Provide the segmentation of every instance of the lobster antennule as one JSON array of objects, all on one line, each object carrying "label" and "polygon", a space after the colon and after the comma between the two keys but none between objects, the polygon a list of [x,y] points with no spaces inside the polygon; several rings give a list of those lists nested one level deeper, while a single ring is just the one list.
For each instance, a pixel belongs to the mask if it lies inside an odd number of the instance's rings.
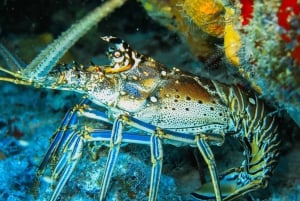
[{"label": "lobster antennule", "polygon": [[16,71],[20,71],[26,67],[26,65],[23,61],[8,50],[4,45],[0,43],[0,55],[6,64],[11,70]]},{"label": "lobster antennule", "polygon": [[0,57],[1,57],[8,68],[8,69],[1,66],[0,67],[0,72],[2,72],[11,76],[13,77],[0,77],[0,81],[8,82],[16,84],[25,85],[32,85],[32,81],[29,80],[24,78],[22,75],[22,73],[26,66],[23,61],[22,61],[11,53],[4,45],[0,43]]},{"label": "lobster antennule", "polygon": [[21,72],[21,71],[14,72],[4,68],[5,67],[0,66],[0,72],[4,72],[4,73],[9,75],[13,77],[4,77],[0,76],[0,81],[8,82],[21,85],[33,85],[33,82],[29,80],[23,78]]}]

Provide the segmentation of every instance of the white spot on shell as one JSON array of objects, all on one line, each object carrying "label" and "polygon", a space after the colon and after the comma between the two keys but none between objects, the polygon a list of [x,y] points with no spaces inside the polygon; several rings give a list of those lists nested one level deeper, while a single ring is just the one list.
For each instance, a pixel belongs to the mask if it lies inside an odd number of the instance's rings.
[{"label": "white spot on shell", "polygon": [[157,98],[153,96],[151,96],[150,99],[151,102],[156,103],[157,102]]},{"label": "white spot on shell", "polygon": [[166,71],[161,71],[161,75],[164,76],[168,75],[167,74]]}]

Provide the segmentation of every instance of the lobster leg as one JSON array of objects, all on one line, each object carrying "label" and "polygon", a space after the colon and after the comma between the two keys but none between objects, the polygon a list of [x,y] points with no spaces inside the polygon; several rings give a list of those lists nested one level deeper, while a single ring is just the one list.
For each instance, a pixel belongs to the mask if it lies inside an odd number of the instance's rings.
[{"label": "lobster leg", "polygon": [[[78,123],[78,114],[88,118],[90,118],[106,122],[110,122],[110,121],[106,113],[91,108],[82,106],[86,103],[86,99],[82,103],[76,106],[67,113],[60,127],[56,133],[48,150],[40,166],[39,165],[38,176],[40,176],[44,172],[48,163],[55,158],[59,158],[51,177],[58,182],[50,201],[56,200],[66,182],[69,178],[80,158],[81,158],[83,145],[85,141],[110,141],[110,151],[108,157],[107,163],[102,181],[101,200],[105,198],[109,183],[117,158],[121,142],[126,142],[150,145],[151,151],[151,160],[153,164],[151,177],[149,197],[149,201],[153,201],[156,200],[161,172],[162,166],[162,142],[156,134],[156,127],[144,123],[133,118],[128,121],[126,116],[121,116],[114,121],[113,127],[112,131],[87,129],[81,130],[77,129],[75,125]],[[123,132],[123,124],[127,124],[139,130],[152,133],[151,137],[131,132],[132,133]]]},{"label": "lobster leg", "polygon": [[[39,184],[39,177],[43,174],[46,169],[46,168],[50,161],[56,163],[55,159],[60,158],[60,154],[63,153],[63,150],[72,137],[74,137],[75,131],[74,124],[75,126],[78,122],[78,116],[77,112],[79,107],[75,105],[75,107],[69,110],[65,116],[58,130],[57,130],[52,138],[52,140],[51,144],[46,153],[41,163],[38,168],[37,173],[37,175],[35,179],[33,188],[34,194],[36,194],[36,190]],[[87,99],[85,99],[78,105],[84,105],[87,101]]]},{"label": "lobster leg", "polygon": [[79,153],[78,151],[74,151],[78,148],[79,141],[81,140],[80,138],[80,134],[77,133],[79,132],[72,132],[74,133],[69,140],[64,148],[60,157],[52,173],[52,177],[55,179],[57,179],[61,174],[69,163],[71,161],[74,159],[74,155],[77,153]]},{"label": "lobster leg", "polygon": [[52,138],[51,144],[38,169],[38,175],[43,173],[44,170],[46,166],[53,157],[53,156],[57,156],[57,155],[66,145],[66,144],[70,139],[72,135],[75,131],[76,126],[78,123],[78,112],[83,106],[84,105],[88,103],[89,101],[88,99],[84,98],[80,103],[69,110],[65,116],[60,126],[55,133]]},{"label": "lobster leg", "polygon": [[55,133],[52,140],[51,144],[40,165],[38,168],[38,172],[37,174],[38,176],[43,174],[46,167],[49,162],[49,161],[53,160],[53,156],[57,156],[57,152],[58,154],[62,148],[74,133],[74,129],[69,129],[70,125],[75,125],[77,122],[77,112],[76,112],[72,109],[66,114],[64,119],[61,125],[57,131]]},{"label": "lobster leg", "polygon": [[[84,142],[99,141],[105,141],[110,142],[110,149],[101,185],[100,201],[105,198],[111,177],[118,155],[121,143],[125,142],[150,145],[152,168],[148,201],[153,201],[157,199],[158,190],[162,167],[162,159],[163,155],[162,146],[162,139],[168,139],[192,145],[197,145],[200,152],[208,164],[213,182],[214,182],[213,188],[215,192],[217,201],[221,201],[221,194],[219,186],[217,173],[213,155],[207,142],[218,142],[223,140],[210,139],[210,137],[202,134],[193,136],[193,135],[164,130],[158,128],[152,125],[126,115],[121,115],[114,120],[112,131],[89,128],[80,129],[76,128],[77,120],[78,115],[88,118],[111,123],[111,120],[106,113],[86,106],[84,100],[81,104],[73,108],[66,116],[59,130],[56,134],[48,151],[39,169],[39,175],[43,172],[50,160],[54,158],[59,158],[52,176],[56,180],[58,177],[58,183],[50,200],[55,200],[59,195],[66,182],[69,178],[81,156]],[[137,130],[134,132],[124,132],[123,127],[127,125]]]},{"label": "lobster leg", "polygon": [[[101,186],[100,200],[104,200],[105,198],[111,177],[117,158],[122,140],[123,134],[123,124],[127,124],[139,130],[145,131],[149,132],[149,129],[152,130],[151,134],[151,138],[149,143],[150,145],[151,154],[152,170],[151,175],[149,196],[148,201],[155,201],[158,193],[159,183],[161,174],[162,166],[162,143],[158,136],[156,129],[152,126],[148,124],[142,123],[134,118],[130,118],[124,115],[121,115],[115,120],[112,131],[110,143],[110,149],[102,181]],[[135,134],[136,139],[139,139],[140,134]],[[138,145],[142,142],[137,141]]]},{"label": "lobster leg", "polygon": [[114,123],[113,126],[110,138],[110,148],[108,156],[107,161],[105,168],[104,173],[101,184],[100,200],[104,200],[106,195],[109,184],[113,170],[116,163],[119,152],[122,139],[123,123],[121,119],[117,118]]},{"label": "lobster leg", "polygon": [[205,139],[206,138],[205,135],[203,134],[200,135],[204,135],[203,137],[198,135],[196,137],[196,143],[199,150],[205,161],[208,166],[209,171],[211,176],[213,190],[214,190],[216,201],[220,201],[222,200],[221,195],[220,185],[219,183],[217,171],[214,156],[208,144]]},{"label": "lobster leg", "polygon": [[162,169],[162,162],[163,152],[161,139],[156,135],[152,135],[151,138],[150,149],[151,147],[151,156],[152,168],[150,184],[149,201],[155,201],[157,198],[158,191],[159,187],[159,183]]},{"label": "lobster leg", "polygon": [[[152,169],[151,173],[150,188],[148,201],[152,201],[156,200],[157,197],[160,178],[162,167],[162,154],[163,156],[162,148],[162,144],[161,140],[156,133],[152,134],[151,136],[142,134],[139,132],[122,132],[122,142],[125,143],[132,143],[139,144],[150,145],[151,153]],[[94,130],[89,134],[88,141],[109,141],[111,138],[111,131],[98,130]],[[108,171],[113,171],[113,165],[115,164],[107,164],[106,168],[112,168]],[[107,182],[109,182],[111,175],[109,175],[106,177],[104,176],[103,178],[107,178]],[[100,200],[102,200],[105,198],[105,194],[103,194]],[[108,163],[112,160],[107,159]],[[108,183],[104,185],[109,185],[109,183]],[[102,189],[104,188],[102,185]],[[103,181],[102,184],[103,186]]]},{"label": "lobster leg", "polygon": [[66,148],[65,152],[59,161],[56,167],[52,176],[55,180],[58,176],[60,177],[53,193],[51,197],[50,201],[55,201],[61,192],[63,188],[70,176],[74,170],[76,165],[80,159],[82,155],[83,144],[83,140],[82,140],[80,135],[75,134],[68,144]]}]

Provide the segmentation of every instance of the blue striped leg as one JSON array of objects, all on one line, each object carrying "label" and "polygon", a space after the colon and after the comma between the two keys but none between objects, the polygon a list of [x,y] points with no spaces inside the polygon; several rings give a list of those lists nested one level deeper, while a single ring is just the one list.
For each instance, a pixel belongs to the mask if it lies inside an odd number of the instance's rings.
[{"label": "blue striped leg", "polygon": [[74,107],[68,111],[63,120],[60,126],[54,134],[51,141],[51,144],[46,153],[41,163],[38,168],[33,188],[35,194],[39,185],[39,177],[45,172],[47,165],[51,162],[55,164],[57,162],[56,160],[60,158],[60,156],[63,152],[64,146],[65,148],[67,144],[74,135],[77,135],[76,132],[75,128],[78,122],[78,108],[80,107],[88,101],[85,98],[79,105]]},{"label": "blue striped leg", "polygon": [[163,150],[162,146],[162,142],[158,135],[152,135],[151,138],[151,142],[150,146],[151,152],[151,158],[152,168],[150,184],[149,199],[149,201],[155,201],[157,198],[159,186],[160,179],[162,168]]},{"label": "blue striped leg", "polygon": [[87,99],[83,99],[83,101],[79,104],[75,106],[67,112],[60,126],[52,137],[51,144],[40,165],[38,168],[38,172],[37,175],[39,176],[43,174],[46,168],[50,161],[53,161],[54,165],[57,162],[56,159],[60,158],[61,154],[62,154],[64,149],[69,141],[76,133],[77,136],[80,132],[79,133],[77,129],[78,123],[78,115],[82,113],[84,113],[86,117],[96,119],[100,121],[106,122],[110,123],[107,116],[104,112],[102,112],[92,109],[86,105],[90,101]]},{"label": "blue striped leg", "polygon": [[205,161],[208,166],[209,171],[211,176],[212,185],[215,195],[216,201],[220,201],[222,200],[218,174],[217,175],[217,170],[215,161],[214,156],[206,140],[207,136],[203,134],[199,134],[201,135],[196,135],[196,142],[198,149],[203,157]]},{"label": "blue striped leg", "polygon": [[[138,130],[145,132],[149,135],[151,136],[149,144],[150,146],[152,167],[150,185],[149,196],[148,200],[151,201],[155,201],[157,197],[159,187],[159,183],[161,174],[162,166],[162,159],[163,155],[162,142],[160,138],[164,136],[164,131],[150,124],[141,121],[132,117],[126,115],[122,115],[118,118],[121,119],[123,123],[132,127]],[[136,138],[140,138],[143,134],[136,134],[135,136]],[[104,199],[106,195],[102,195],[100,200]],[[108,164],[107,167],[112,169],[112,165]],[[140,141],[136,143],[143,143]],[[122,130],[118,130],[121,132],[122,134]],[[123,137],[124,139],[124,135],[123,133]]]},{"label": "blue striped leg", "polygon": [[[122,124],[131,126],[131,127],[144,132],[151,136],[149,144],[151,149],[152,172],[151,176],[149,196],[149,201],[153,201],[156,200],[158,191],[160,176],[161,176],[162,160],[163,153],[162,148],[162,144],[161,140],[166,139],[176,141],[180,143],[180,144],[185,143],[191,145],[196,145],[208,165],[213,183],[213,187],[215,192],[215,196],[217,201],[221,201],[221,195],[220,188],[216,166],[213,154],[208,144],[208,143],[212,143],[217,145],[223,143],[224,139],[222,135],[219,136],[202,134],[196,135],[187,134],[175,132],[167,130],[160,129],[150,124],[141,121],[129,116],[123,115],[118,118],[116,122],[122,122]],[[145,144],[146,140],[141,140],[141,138],[145,139],[145,135],[144,137],[143,134],[135,133],[131,133],[131,135],[126,134],[122,131],[123,127],[119,126],[115,126],[117,134],[112,134],[112,138],[119,139],[115,141],[119,143],[122,142]],[[111,177],[111,172],[113,169],[117,157],[116,156],[119,144],[116,144],[114,148],[110,148],[112,153],[108,160],[106,167],[106,172],[102,184],[104,185],[103,189],[108,189],[109,181]],[[93,116],[92,114],[97,111],[90,111],[88,116]],[[105,197],[105,191],[101,196],[102,201]],[[114,142],[114,139],[109,141]],[[103,135],[101,139],[103,140]],[[113,161],[111,163],[108,161]]]},{"label": "blue striped leg", "polygon": [[80,159],[82,155],[82,153],[84,142],[81,136],[81,134],[75,133],[70,139],[66,145],[63,151],[63,153],[54,170],[52,174],[53,181],[58,179],[56,186],[52,195],[50,201],[56,201],[62,190],[64,186],[74,170],[76,165]]},{"label": "blue striped leg", "polygon": [[[74,170],[75,167],[82,155],[83,144],[86,140],[85,136],[88,136],[90,130],[85,128],[78,129],[78,115],[82,115],[88,118],[92,118],[101,121],[110,123],[110,121],[105,113],[91,108],[86,105],[89,101],[85,99],[78,105],[77,105],[68,111],[58,130],[54,134],[51,144],[38,169],[37,177],[34,186],[34,192],[37,188],[39,183],[39,179],[38,177],[42,175],[50,162],[54,165],[54,169],[51,176],[53,181],[56,181],[56,185],[50,201],[55,201],[61,192],[64,186]],[[105,136],[102,141],[109,141],[110,137]],[[109,131],[109,136],[111,135],[111,131]]]},{"label": "blue striped leg", "polygon": [[[82,150],[84,142],[93,140],[98,141],[111,141],[111,149],[108,158],[107,167],[104,176],[103,189],[107,189],[113,168],[117,158],[122,137],[122,120],[120,119],[115,120],[113,131],[97,130],[97,132],[90,128],[77,129],[77,127],[79,114],[84,117],[94,119],[105,122],[111,123],[106,113],[86,106],[87,100],[84,100],[82,103],[76,106],[67,113],[60,127],[55,134],[51,144],[41,164],[38,169],[38,176],[43,174],[49,162],[53,162],[55,166],[54,170],[52,173],[52,179],[57,182],[56,186],[52,195],[51,201],[55,201],[58,197],[74,169],[82,154]],[[135,134],[133,135],[129,135],[129,139],[124,140],[132,143],[145,144],[149,144],[150,139]],[[93,138],[89,135],[95,135],[98,134],[97,138]]]},{"label": "blue striped leg", "polygon": [[78,123],[78,110],[80,110],[88,101],[87,99],[83,99],[80,104],[77,105],[68,111],[63,120],[60,126],[54,134],[51,141],[51,144],[46,153],[39,167],[38,168],[38,176],[42,175],[44,172],[46,167],[49,163],[49,161],[51,161],[56,158],[59,158],[59,154],[63,148],[70,139],[75,132],[75,129]]},{"label": "blue striped leg", "polygon": [[[141,135],[137,133],[131,132],[122,132],[118,135],[113,135],[111,130],[93,129],[86,130],[79,130],[77,135],[73,135],[67,144],[63,151],[64,151],[53,172],[52,176],[54,180],[58,179],[58,181],[51,198],[51,201],[55,201],[58,197],[74,169],[82,154],[83,142],[92,142],[99,141],[104,142],[104,141],[112,143],[113,142],[117,143],[117,142],[121,143],[121,141],[127,143],[133,143],[149,145],[151,141],[149,136],[145,135]],[[107,166],[103,178],[105,178],[106,184],[101,185],[101,189],[105,188],[107,189],[115,163],[117,159],[119,146],[113,148],[111,147],[110,153],[107,162]],[[115,136],[116,138],[112,140],[112,136]],[[121,138],[117,137],[123,137]]]},{"label": "blue striped leg", "polygon": [[[113,131],[108,131],[99,129],[85,128],[81,130],[77,128],[77,119],[79,114],[83,117],[98,120],[104,122],[112,123],[111,118],[108,117],[106,113],[89,107],[84,103],[72,109],[66,116],[61,126],[56,133],[52,141],[52,143],[39,169],[39,174],[42,174],[50,160],[57,163],[53,173],[53,178],[58,181],[51,199],[54,201],[59,195],[63,187],[69,178],[81,156],[83,143],[93,141],[105,141],[110,142],[110,150],[104,175],[102,181],[101,199],[104,199],[108,188],[114,166],[115,166],[121,143],[125,142],[149,145],[151,150],[152,171],[151,175],[149,197],[149,201],[154,201],[157,197],[159,182],[161,174],[163,153],[161,140],[166,139],[171,140],[175,142],[184,143],[191,145],[197,145],[202,155],[206,159],[210,169],[213,181],[218,182],[216,170],[212,154],[206,140],[209,142],[214,140],[207,139],[207,137],[202,138],[201,136],[174,132],[160,129],[150,124],[138,120],[130,116],[122,115],[113,122]],[[136,129],[136,132],[127,132],[123,130],[124,124]],[[216,195],[220,197],[220,193],[216,192],[219,188],[215,187]]]},{"label": "blue striped leg", "polygon": [[100,200],[104,200],[108,189],[112,173],[116,163],[118,156],[122,139],[123,124],[122,119],[117,118],[114,123],[113,126],[111,133],[110,140],[110,148],[106,164],[103,177],[102,178],[101,185]]},{"label": "blue striped leg", "polygon": [[[128,122],[128,117],[121,115],[115,121],[113,125],[110,142],[110,149],[104,173],[101,184],[100,201],[104,200],[108,189],[112,173],[116,163],[119,151],[123,136],[123,124],[128,123],[132,126],[139,129],[148,131],[149,128],[140,129],[142,125],[137,123],[141,121],[136,121],[134,125]],[[157,196],[160,177],[161,173],[162,165],[162,145],[161,141],[155,131],[151,134],[150,144],[151,154],[152,170],[150,184],[149,201],[155,201]],[[136,140],[137,139],[136,143],[140,144],[146,142],[142,140],[142,135],[138,134],[134,134]]]}]

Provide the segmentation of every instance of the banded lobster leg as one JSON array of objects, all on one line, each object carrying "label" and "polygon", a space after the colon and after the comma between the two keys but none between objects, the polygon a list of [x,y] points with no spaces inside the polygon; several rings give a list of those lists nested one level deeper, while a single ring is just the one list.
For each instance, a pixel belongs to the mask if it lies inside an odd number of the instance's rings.
[{"label": "banded lobster leg", "polygon": [[[221,194],[218,181],[218,177],[213,156],[207,141],[216,140],[214,137],[201,134],[197,135],[193,135],[163,130],[154,126],[125,115],[121,115],[112,121],[105,113],[87,106],[87,100],[84,101],[69,111],[63,121],[61,126],[55,134],[51,144],[41,164],[38,169],[38,177],[43,174],[49,162],[54,162],[55,166],[52,176],[53,180],[57,182],[54,191],[50,200],[55,201],[58,197],[67,181],[70,177],[76,165],[80,159],[82,154],[84,143],[98,141],[109,142],[110,148],[104,173],[101,184],[100,200],[104,200],[108,189],[113,170],[117,160],[121,143],[130,143],[150,145],[152,168],[148,201],[155,201],[157,197],[162,167],[162,156],[163,158],[162,141],[165,139],[177,141],[188,145],[197,146],[203,156],[209,165],[212,178],[215,182],[214,187],[217,200],[221,200]],[[76,125],[78,122],[78,115],[105,122],[113,123],[113,127],[111,131],[107,130],[88,128],[84,128],[78,129]],[[138,131],[131,132],[127,132],[122,128],[126,125],[134,128]],[[219,141],[224,139],[216,139]]]},{"label": "banded lobster leg", "polygon": [[[161,173],[162,162],[162,145],[160,140],[157,135],[141,135],[130,132],[123,132],[121,118],[117,118],[114,122],[112,131],[108,130],[93,129],[81,130],[76,128],[76,124],[78,123],[78,114],[89,116],[94,116],[94,119],[103,120],[101,121],[109,122],[106,114],[86,107],[87,100],[83,100],[82,103],[76,106],[67,113],[60,127],[54,135],[52,142],[45,156],[38,169],[38,176],[41,176],[44,172],[49,162],[53,162],[56,164],[52,174],[52,179],[57,182],[56,186],[50,200],[55,201],[58,197],[67,181],[71,175],[82,155],[83,147],[83,143],[91,141],[105,141],[110,142],[110,149],[105,170],[102,181],[101,190],[101,200],[104,200],[114,166],[118,156],[118,152],[121,142],[130,143],[145,144],[150,145],[152,162],[153,164],[152,171],[150,195],[149,200],[156,200],[156,197],[158,189],[159,178]],[[35,183],[35,189],[38,184],[38,179]]]},{"label": "banded lobster leg", "polygon": [[81,136],[80,130],[76,130],[76,125],[78,121],[78,117],[77,112],[80,107],[87,103],[87,99],[84,99],[81,103],[68,111],[63,120],[60,127],[54,134],[51,141],[51,144],[40,165],[38,168],[37,175],[34,185],[34,192],[38,188],[39,182],[39,177],[44,174],[45,169],[49,163],[57,164],[52,174],[52,180],[56,181],[59,176],[60,178],[58,182],[52,195],[51,200],[56,200],[65,184],[73,171],[82,154],[83,144],[83,140]]},{"label": "banded lobster leg", "polygon": [[[108,116],[105,113],[86,107],[87,100],[84,100],[82,103],[76,106],[67,113],[60,127],[54,136],[51,144],[42,162],[38,169],[38,176],[42,175],[44,172],[48,163],[58,158],[58,161],[54,161],[56,165],[52,174],[52,180],[58,180],[50,201],[55,201],[58,197],[74,169],[82,154],[83,144],[90,141],[105,141],[110,142],[110,149],[104,173],[101,184],[100,200],[104,200],[115,164],[118,157],[121,142],[128,143],[133,143],[150,145],[151,153],[152,171],[150,185],[149,200],[156,200],[158,190],[159,180],[161,174],[162,164],[162,143],[155,131],[154,130],[152,135],[142,135],[132,132],[123,132],[123,123],[125,116],[118,117],[114,122],[112,131],[108,130],[92,129],[82,130],[78,130],[76,126],[78,119],[78,113],[84,116],[110,123]],[[38,182],[34,185],[37,186]]]}]

